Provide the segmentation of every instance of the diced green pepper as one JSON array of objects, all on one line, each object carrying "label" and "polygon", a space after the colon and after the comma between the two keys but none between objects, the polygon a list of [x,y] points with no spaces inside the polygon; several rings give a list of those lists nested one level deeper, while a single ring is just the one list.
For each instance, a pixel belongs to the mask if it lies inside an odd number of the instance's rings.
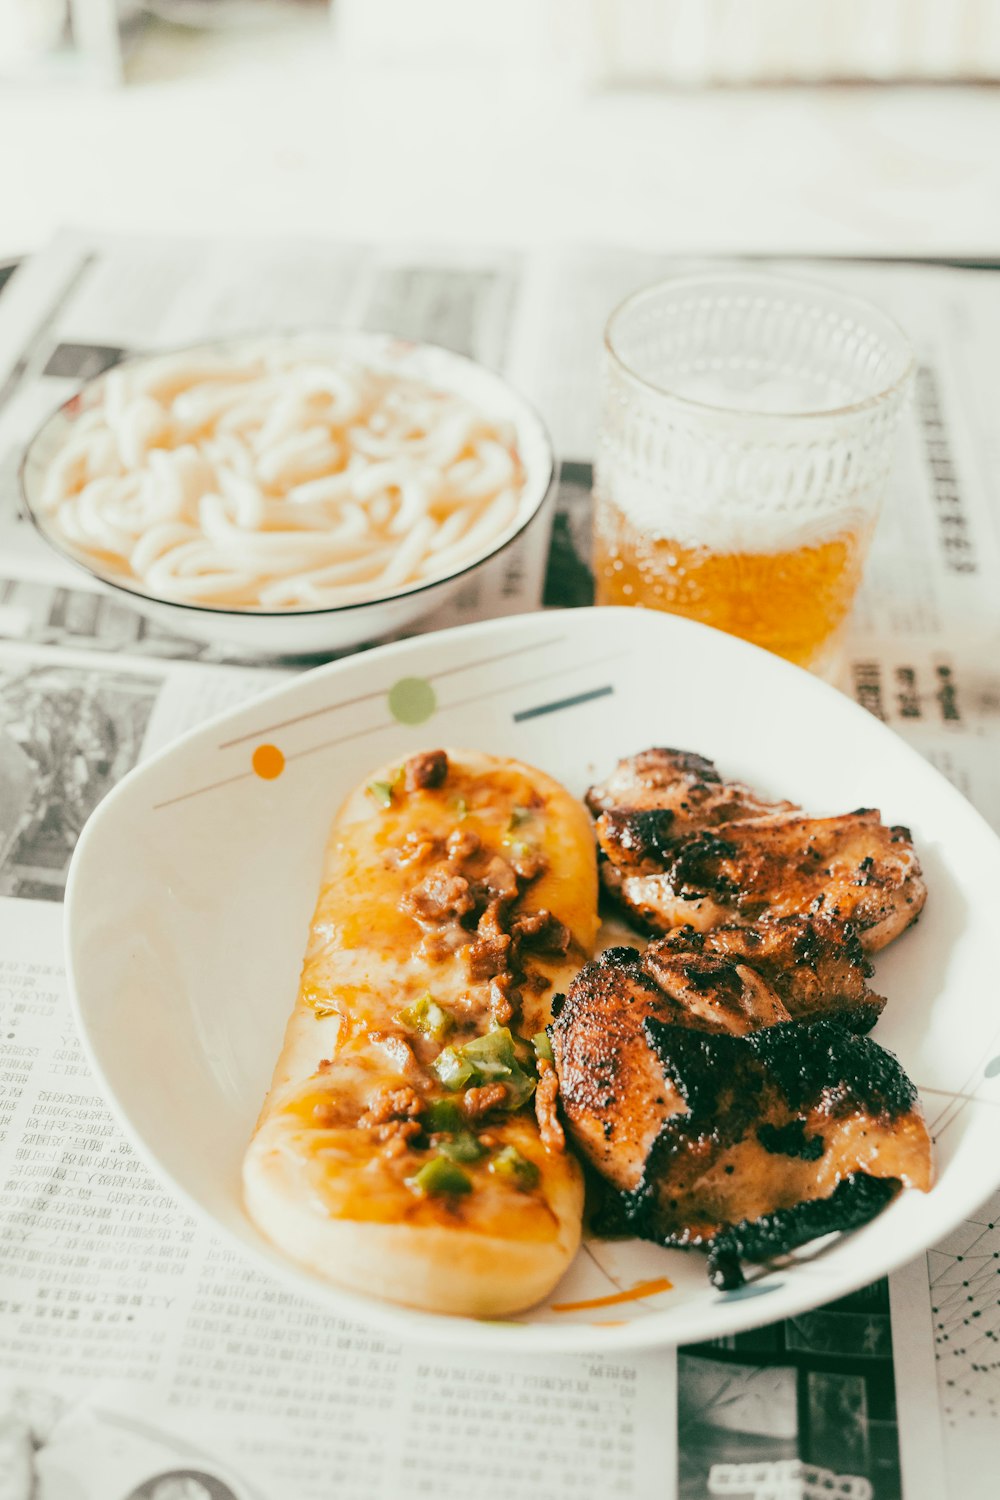
[{"label": "diced green pepper", "polygon": [[519,1038],[515,1039],[507,1028],[499,1027],[462,1045],[446,1047],[430,1065],[432,1071],[445,1088],[454,1091],[467,1086],[481,1086],[488,1083],[502,1082],[508,1091],[504,1107],[512,1110],[518,1108],[530,1098],[536,1086],[536,1080],[527,1067],[531,1061],[530,1048]]},{"label": "diced green pepper", "polygon": [[443,1049],[430,1064],[430,1069],[443,1086],[452,1091],[458,1090],[474,1079],[474,1067],[463,1056],[464,1049],[450,1046]]},{"label": "diced green pepper", "polygon": [[400,766],[392,774],[391,778],[386,781],[375,781],[367,785],[366,790],[369,796],[383,808],[388,808],[392,803],[394,793],[399,790],[404,780],[405,774],[404,768]]},{"label": "diced green pepper", "polygon": [[476,1075],[475,1083],[503,1082],[507,1090],[506,1108],[513,1110],[518,1108],[533,1095],[537,1082],[527,1067],[531,1061],[531,1052],[520,1038],[514,1038],[508,1028],[496,1028],[466,1044],[462,1049],[463,1054],[472,1065]]},{"label": "diced green pepper", "polygon": [[493,1030],[466,1043],[460,1050],[479,1076],[481,1081],[504,1081],[518,1065],[514,1047],[514,1038],[507,1027],[498,1027]]},{"label": "diced green pepper", "polygon": [[465,1129],[466,1119],[458,1105],[452,1099],[439,1099],[431,1102],[423,1112],[424,1127],[428,1133],[447,1132],[459,1132]]},{"label": "diced green pepper", "polygon": [[518,1188],[524,1191],[530,1190],[538,1184],[540,1177],[540,1171],[537,1165],[524,1157],[515,1147],[507,1145],[489,1162],[489,1170],[493,1173],[513,1182]]},{"label": "diced green pepper", "polygon": [[532,1038],[532,1044],[537,1058],[543,1058],[550,1062],[554,1062],[551,1042],[547,1033],[543,1030],[535,1034]]},{"label": "diced green pepper", "polygon": [[407,1179],[407,1185],[424,1195],[461,1195],[469,1193],[472,1189],[472,1182],[465,1172],[452,1162],[440,1155],[432,1158],[422,1166],[415,1175]]},{"label": "diced green pepper", "polygon": [[455,1135],[452,1140],[441,1143],[438,1148],[439,1152],[451,1161],[465,1163],[477,1161],[485,1154],[485,1149],[475,1135],[467,1130]]},{"label": "diced green pepper", "polygon": [[459,796],[454,799],[452,805],[455,812],[457,821],[464,821],[468,815],[468,803],[464,797]]},{"label": "diced green pepper", "polygon": [[508,832],[512,832],[519,828],[525,823],[530,820],[533,814],[531,809],[521,806],[514,806],[512,810],[508,826]]},{"label": "diced green pepper", "polygon": [[395,1015],[394,1019],[409,1030],[439,1041],[454,1027],[454,1020],[428,993],[413,1002]]}]

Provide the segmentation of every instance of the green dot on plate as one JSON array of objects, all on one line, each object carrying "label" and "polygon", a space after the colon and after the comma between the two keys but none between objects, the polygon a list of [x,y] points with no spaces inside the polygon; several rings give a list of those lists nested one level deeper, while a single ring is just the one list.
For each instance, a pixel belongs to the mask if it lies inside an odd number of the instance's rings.
[{"label": "green dot on plate", "polygon": [[1000,1056],[996,1056],[987,1063],[984,1069],[984,1076],[990,1079],[1000,1073]]},{"label": "green dot on plate", "polygon": [[423,723],[433,715],[437,706],[435,693],[432,685],[427,679],[412,677],[399,679],[391,688],[388,695],[388,707],[394,718],[401,723],[415,725]]}]

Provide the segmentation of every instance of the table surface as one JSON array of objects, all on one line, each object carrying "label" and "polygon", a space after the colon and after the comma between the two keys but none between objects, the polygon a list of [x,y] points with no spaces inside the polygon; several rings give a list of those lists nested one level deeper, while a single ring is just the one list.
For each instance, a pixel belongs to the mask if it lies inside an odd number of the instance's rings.
[{"label": "table surface", "polygon": [[513,244],[585,240],[685,252],[765,251],[968,256],[996,254],[1000,240],[1000,89],[966,86],[630,92],[589,89],[554,70],[374,65],[339,56],[323,9],[291,10],[287,21],[236,33],[202,33],[155,23],[144,32],[130,56],[128,86],[115,90],[51,84],[0,91],[0,258],[30,252],[66,223],[122,232],[337,237]]},{"label": "table surface", "polygon": [[[130,86],[110,93],[47,89],[0,92],[0,257],[32,251],[64,223],[120,232],[340,237],[457,243],[600,241],[678,252],[784,251],[814,253],[992,256],[1000,252],[1000,93],[982,89],[864,89],[588,94],[568,83],[471,69],[463,74],[348,66],[329,49],[325,20],[314,15],[295,19],[280,32],[209,37],[153,28],[132,57]],[[994,1468],[994,1427],[970,1418],[994,1400],[992,1368],[982,1363],[945,1435],[958,1468],[954,1494],[987,1493],[974,1483]],[[897,1347],[897,1369],[905,1372],[911,1438],[904,1461],[944,1492],[911,1435],[919,1424],[933,1457],[938,1439],[926,1399],[934,1381],[929,1308],[927,1320]],[[982,1226],[964,1224],[942,1248],[934,1270],[949,1302],[939,1327],[957,1328],[965,1309],[961,1259],[986,1253]],[[224,1264],[206,1272],[205,1288],[229,1287],[233,1276]],[[294,1341],[299,1328],[276,1303],[264,1330],[284,1319]],[[657,1411],[673,1419],[657,1366]],[[928,1294],[918,1266],[917,1307]],[[222,1419],[208,1401],[217,1443]]]}]

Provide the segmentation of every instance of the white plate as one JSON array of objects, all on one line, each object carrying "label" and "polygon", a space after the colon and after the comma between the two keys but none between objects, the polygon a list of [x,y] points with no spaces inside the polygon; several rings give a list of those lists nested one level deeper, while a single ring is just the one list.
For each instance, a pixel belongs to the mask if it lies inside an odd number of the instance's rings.
[{"label": "white plate", "polygon": [[[681,619],[639,610],[600,609],[523,616],[421,637],[317,669],[198,729],[135,770],[101,805],[83,833],[70,874],[66,911],[70,982],[86,1047],[105,1088],[142,1153],[182,1197],[259,1264],[330,1309],[390,1326],[396,1334],[467,1347],[552,1350],[620,1348],[708,1339],[798,1312],[868,1283],[939,1240],[988,1195],[1000,1177],[1000,1019],[994,994],[1000,842],[952,785],[884,727],[833,689],[760,650]],[[722,771],[821,814],[871,805],[912,829],[931,893],[921,923],[878,958],[875,986],[890,999],[876,1039],[894,1050],[918,1085],[937,1144],[938,1182],[929,1195],[909,1191],[864,1230],[809,1247],[736,1293],[720,1294],[706,1280],[704,1257],[636,1242],[589,1242],[547,1304],[506,1323],[437,1317],[354,1296],[296,1267],[269,1246],[243,1214],[239,1169],[293,1003],[328,827],[343,795],[379,763],[439,743],[513,755],[540,766],[579,793],[619,757],[656,743],[692,749],[716,759]],[[285,769],[273,780],[254,773],[254,753],[262,744],[278,747]],[[672,1284],[635,1300],[608,1301],[644,1282]]]}]

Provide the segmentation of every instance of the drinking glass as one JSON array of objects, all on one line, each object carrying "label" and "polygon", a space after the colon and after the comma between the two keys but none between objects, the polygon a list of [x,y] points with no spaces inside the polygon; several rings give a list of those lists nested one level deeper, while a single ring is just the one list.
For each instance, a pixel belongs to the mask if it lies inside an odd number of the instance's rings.
[{"label": "drinking glass", "polygon": [[834,669],[891,467],[896,430],[913,375],[915,359],[906,337],[888,316],[857,298],[808,282],[756,274],[715,275],[668,280],[631,295],[611,316],[605,334],[602,419],[595,466],[594,563],[598,604],[643,605],[688,616],[747,639],[805,667],[829,675]]}]

